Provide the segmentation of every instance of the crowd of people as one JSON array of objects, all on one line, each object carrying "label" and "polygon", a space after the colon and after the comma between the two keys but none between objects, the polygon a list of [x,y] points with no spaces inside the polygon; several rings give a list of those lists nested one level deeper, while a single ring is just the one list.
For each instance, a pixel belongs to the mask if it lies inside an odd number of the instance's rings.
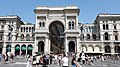
[{"label": "crowd of people", "polygon": [[[62,53],[64,54],[54,53],[50,53],[52,54],[46,53],[42,54],[37,54],[33,56],[29,55],[25,57],[24,56],[22,57],[27,59],[27,62],[26,67],[40,67],[40,66],[44,67],[48,67],[48,65],[56,64],[57,65],[61,67],[69,67],[69,62],[71,62],[71,65],[73,67],[80,67],[79,63],[77,62],[82,62],[82,64],[92,64],[92,63],[97,61],[98,60],[105,61],[107,59],[111,59],[109,58],[113,59],[113,56],[109,56],[108,54],[108,56],[98,55],[87,55],[83,54],[77,58],[75,53],[68,54]],[[1,56],[3,60],[3,64],[4,63],[7,61],[11,60],[13,63],[13,60],[15,56],[11,53],[5,53],[7,54],[2,54],[2,56]],[[69,56],[69,55],[70,55],[71,59],[71,61],[69,60],[70,58],[68,58]],[[116,57],[119,58],[119,56]],[[66,55],[68,55],[67,57]]]},{"label": "crowd of people", "polygon": [[3,61],[3,63],[7,63],[5,62],[10,60],[13,64],[13,62],[14,57],[13,53],[5,53],[7,54],[2,54],[1,57]]},{"label": "crowd of people", "polygon": [[83,63],[81,64],[91,64],[92,66],[93,62],[102,61],[107,61],[107,59],[117,60],[116,59],[116,57],[118,61],[119,57],[119,56],[106,55],[81,55],[79,59],[77,60]]},{"label": "crowd of people", "polygon": [[50,54],[46,53],[44,54],[33,56],[33,65],[35,65],[37,67],[41,65],[41,66],[46,67],[48,66],[46,65],[56,64],[60,66],[61,66],[61,63],[63,67],[68,67],[68,57],[66,57],[66,54]]}]

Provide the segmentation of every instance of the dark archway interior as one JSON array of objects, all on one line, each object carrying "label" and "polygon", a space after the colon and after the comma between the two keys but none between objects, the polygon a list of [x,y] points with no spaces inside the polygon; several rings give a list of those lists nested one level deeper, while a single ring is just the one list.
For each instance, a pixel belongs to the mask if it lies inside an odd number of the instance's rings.
[{"label": "dark archway interior", "polygon": [[11,52],[11,45],[7,45],[6,48],[6,53],[9,52]]},{"label": "dark archway interior", "polygon": [[64,26],[61,22],[57,21],[54,21],[54,23],[53,21],[51,25],[50,23],[49,30],[50,34],[49,34],[51,42],[51,51],[55,51],[62,52],[64,51]]},{"label": "dark archway interior", "polygon": [[44,52],[44,43],[45,42],[42,41],[38,42],[38,52]]},{"label": "dark archway interior", "polygon": [[32,55],[32,48],[33,48],[31,44],[29,44],[27,48],[27,55]]},{"label": "dark archway interior", "polygon": [[74,41],[70,41],[69,44],[69,52],[75,52],[75,45]]},{"label": "dark archway interior", "polygon": [[105,53],[111,53],[111,49],[109,45],[106,45],[105,48]]},{"label": "dark archway interior", "polygon": [[0,44],[0,54],[2,54],[2,48],[3,48],[2,44]]},{"label": "dark archway interior", "polygon": [[[15,57],[17,55],[20,55],[20,49],[20,45],[18,43],[15,47]],[[18,46],[19,48],[19,49],[16,49]]]}]

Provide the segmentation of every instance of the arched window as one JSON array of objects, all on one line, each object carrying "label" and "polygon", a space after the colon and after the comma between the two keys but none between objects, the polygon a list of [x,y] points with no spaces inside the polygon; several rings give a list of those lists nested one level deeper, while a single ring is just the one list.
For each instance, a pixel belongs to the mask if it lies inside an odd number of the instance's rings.
[{"label": "arched window", "polygon": [[21,40],[24,40],[24,34],[21,34]]},{"label": "arched window", "polygon": [[21,26],[21,31],[22,33],[22,29],[23,29]]},{"label": "arched window", "polygon": [[116,30],[116,25],[114,25],[114,29]]},{"label": "arched window", "polygon": [[0,40],[4,39],[3,38],[3,34],[0,34]]},{"label": "arched window", "polygon": [[109,29],[109,25],[107,23],[106,25],[106,29],[108,30]]},{"label": "arched window", "polygon": [[31,27],[29,27],[29,32],[31,32]]},{"label": "arched window", "polygon": [[45,27],[45,22],[42,23],[43,27]]},{"label": "arched window", "polygon": [[80,40],[83,41],[84,39],[84,34],[81,34],[80,36]]},{"label": "arched window", "polygon": [[96,35],[94,34],[92,36],[94,41],[95,39],[96,41]]},{"label": "arched window", "polygon": [[116,45],[114,48],[115,52],[116,53],[120,53],[120,46]]},{"label": "arched window", "polygon": [[28,27],[26,27],[26,32],[28,32]]},{"label": "arched window", "polygon": [[105,48],[105,53],[111,53],[111,49],[109,45],[106,45]]},{"label": "arched window", "polygon": [[87,35],[87,40],[91,39],[90,38],[90,35],[88,33]]},{"label": "arched window", "polygon": [[30,39],[30,35],[28,33],[26,36],[26,40],[29,41]]},{"label": "arched window", "polygon": [[104,34],[104,38],[105,40],[109,40],[109,35],[106,31]]},{"label": "arched window", "polygon": [[24,33],[25,31],[25,26],[24,28]]},{"label": "arched window", "polygon": [[105,30],[105,24],[103,24],[103,30]]},{"label": "arched window", "polygon": [[39,22],[39,27],[42,27],[42,22]]},{"label": "arched window", "polygon": [[39,22],[39,26],[40,28],[43,27],[41,28],[45,27],[45,22]]},{"label": "arched window", "polygon": [[118,40],[118,35],[115,35],[115,40]]}]

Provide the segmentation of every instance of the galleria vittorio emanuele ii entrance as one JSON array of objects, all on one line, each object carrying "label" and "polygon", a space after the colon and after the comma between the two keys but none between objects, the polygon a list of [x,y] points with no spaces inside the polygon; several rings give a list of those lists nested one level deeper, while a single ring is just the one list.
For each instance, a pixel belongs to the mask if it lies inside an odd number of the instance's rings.
[{"label": "galleria vittorio emanuele ii entrance", "polygon": [[44,7],[40,6],[38,7],[34,10],[34,11],[36,15],[36,19],[35,32],[35,43],[34,47],[37,48],[33,51],[36,52],[49,52],[47,53],[56,52],[61,53],[66,52],[64,53],[73,52],[77,52],[79,50],[77,46],[78,46],[79,40],[79,34],[78,21],[78,17],[77,17],[79,14],[79,8],[75,6],[63,7],[62,6],[60,10],[58,7],[46,7],[48,6]]},{"label": "galleria vittorio emanuele ii entrance", "polygon": [[55,21],[51,23],[49,27],[49,33],[50,31],[49,36],[51,42],[50,46],[51,44],[51,49],[50,50],[54,52],[56,51],[62,53],[60,52],[64,52],[64,26],[61,22],[57,21]]}]

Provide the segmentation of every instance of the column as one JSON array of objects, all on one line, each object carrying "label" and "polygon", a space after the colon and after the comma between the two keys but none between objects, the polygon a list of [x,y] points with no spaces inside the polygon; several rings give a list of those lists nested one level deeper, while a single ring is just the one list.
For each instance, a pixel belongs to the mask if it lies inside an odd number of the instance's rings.
[{"label": "column", "polygon": [[14,54],[15,52],[15,44],[13,43],[11,43],[11,53]]},{"label": "column", "polygon": [[115,53],[114,46],[114,42],[112,42],[110,48],[111,46],[111,54],[114,55]]},{"label": "column", "polygon": [[45,52],[50,53],[50,46],[48,37],[45,37],[45,47],[44,48]]},{"label": "column", "polygon": [[2,53],[4,53],[5,55],[6,51],[6,43],[7,37],[7,33],[4,33],[4,35],[3,40],[4,40],[3,44],[3,48]]},{"label": "column", "polygon": [[77,40],[76,46],[77,52],[76,58],[78,59],[79,57],[80,52],[79,45],[80,39],[78,35]]},{"label": "column", "polygon": [[35,41],[34,42],[32,54],[35,55],[35,52],[39,51],[38,50],[38,43],[36,39],[36,34],[35,37]]},{"label": "column", "polygon": [[67,36],[65,38],[65,53],[68,53],[68,47]]}]

